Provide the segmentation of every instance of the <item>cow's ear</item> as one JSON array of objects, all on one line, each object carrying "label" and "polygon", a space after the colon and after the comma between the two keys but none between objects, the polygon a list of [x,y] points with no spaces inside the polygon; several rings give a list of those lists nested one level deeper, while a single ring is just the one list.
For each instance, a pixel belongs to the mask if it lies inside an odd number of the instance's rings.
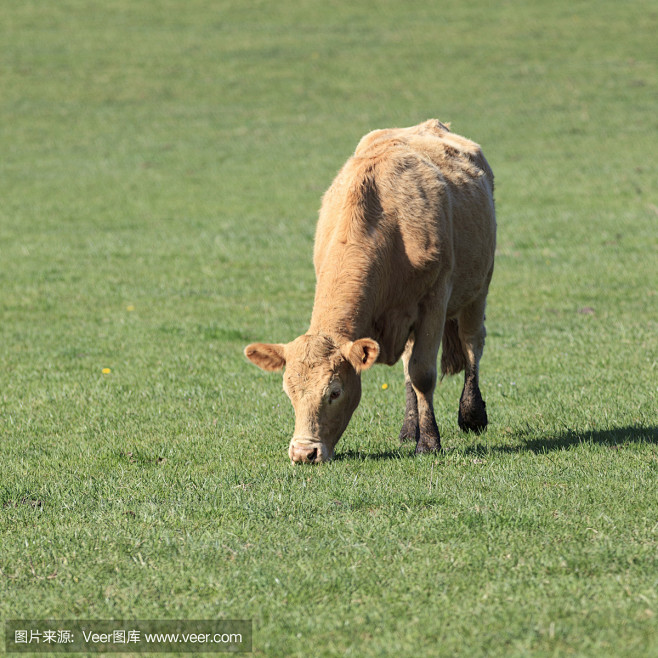
[{"label": "cow's ear", "polygon": [[341,350],[346,359],[350,362],[358,373],[368,369],[375,363],[379,355],[380,349],[378,343],[372,339],[368,338],[363,338],[356,341],[347,343],[341,348]]},{"label": "cow's ear", "polygon": [[281,344],[271,344],[255,343],[247,346],[244,351],[245,356],[253,363],[262,369],[268,371],[275,371],[280,370],[284,367],[286,362],[285,355],[285,345]]}]

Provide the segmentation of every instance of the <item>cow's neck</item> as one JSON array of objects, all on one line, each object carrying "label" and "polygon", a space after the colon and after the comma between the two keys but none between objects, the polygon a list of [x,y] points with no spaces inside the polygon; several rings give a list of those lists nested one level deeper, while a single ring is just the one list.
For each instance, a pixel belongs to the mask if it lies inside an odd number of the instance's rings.
[{"label": "cow's neck", "polygon": [[361,271],[335,270],[319,275],[316,289],[315,298],[309,331],[310,334],[320,333],[332,336],[338,343],[355,340],[372,335],[373,322],[371,304],[372,298],[368,290],[369,286],[364,286],[364,278]]},{"label": "cow's neck", "polygon": [[[319,274],[309,333],[330,335],[338,345],[363,338],[375,339],[380,345],[379,362],[392,365],[401,357],[418,315],[418,304],[406,294],[402,287],[395,288],[383,274],[371,265],[377,259],[366,260],[357,258],[349,261],[349,266],[328,268]],[[388,304],[381,304],[383,298]]]}]

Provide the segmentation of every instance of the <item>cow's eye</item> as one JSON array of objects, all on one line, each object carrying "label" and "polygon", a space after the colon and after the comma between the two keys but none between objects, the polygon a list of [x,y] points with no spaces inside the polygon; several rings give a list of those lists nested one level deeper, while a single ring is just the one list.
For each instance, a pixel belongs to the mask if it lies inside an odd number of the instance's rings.
[{"label": "cow's eye", "polygon": [[329,401],[332,402],[336,400],[340,397],[341,393],[340,389],[333,389],[330,393],[329,397]]}]

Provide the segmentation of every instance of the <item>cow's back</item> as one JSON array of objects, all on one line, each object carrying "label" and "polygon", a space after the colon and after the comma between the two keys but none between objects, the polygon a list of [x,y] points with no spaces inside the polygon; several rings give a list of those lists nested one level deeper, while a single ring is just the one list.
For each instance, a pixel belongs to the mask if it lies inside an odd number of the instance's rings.
[{"label": "cow's back", "polygon": [[[376,130],[363,137],[354,153],[356,158],[381,158],[389,160],[389,183],[382,186],[402,226],[410,221],[418,223],[420,219],[407,209],[414,207],[413,196],[434,193],[442,197],[442,203],[436,204],[445,216],[437,217],[426,211],[420,223],[435,231],[439,241],[438,245],[432,240],[406,240],[406,253],[417,253],[417,262],[424,258],[441,261],[436,263],[440,269],[451,260],[453,293],[449,306],[449,315],[480,292],[483,285],[488,285],[494,261],[496,227],[493,195],[494,187],[493,173],[478,144],[450,131],[449,127],[437,120],[432,119],[411,128]],[[414,167],[399,167],[400,161],[408,160],[407,149],[420,159]],[[435,187],[431,182],[432,178],[442,183]]]},{"label": "cow's back", "polygon": [[411,128],[374,131],[363,138],[324,196],[316,233],[314,259],[318,283],[314,316],[330,311],[331,303],[345,304],[350,297],[357,299],[364,335],[371,335],[383,344],[382,361],[391,362],[399,357],[409,330],[417,319],[420,307],[437,286],[452,291],[447,310],[451,314],[489,283],[495,245],[495,221],[493,207],[493,175],[478,145],[449,131],[445,124],[432,120]]}]

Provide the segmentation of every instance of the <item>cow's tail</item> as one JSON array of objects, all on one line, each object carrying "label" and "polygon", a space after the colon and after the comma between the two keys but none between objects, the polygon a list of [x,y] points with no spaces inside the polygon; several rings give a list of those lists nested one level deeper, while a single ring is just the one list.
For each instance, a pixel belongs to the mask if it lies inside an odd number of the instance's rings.
[{"label": "cow's tail", "polygon": [[443,333],[442,344],[441,369],[442,378],[446,375],[454,375],[464,370],[466,366],[466,360],[461,341],[459,337],[459,327],[457,319],[448,319],[445,324]]}]

